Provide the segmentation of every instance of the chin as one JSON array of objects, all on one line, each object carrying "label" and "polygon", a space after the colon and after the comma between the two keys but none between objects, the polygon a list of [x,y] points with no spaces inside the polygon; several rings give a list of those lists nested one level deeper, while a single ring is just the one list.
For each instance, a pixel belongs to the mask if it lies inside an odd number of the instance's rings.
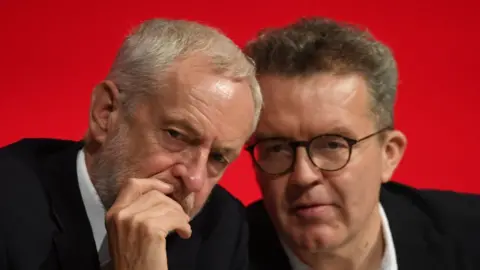
[{"label": "chin", "polygon": [[205,204],[205,202],[201,202],[195,201],[198,199],[191,196],[188,204],[189,206],[189,211],[186,213],[189,215],[192,220],[201,212]]},{"label": "chin", "polygon": [[286,226],[287,232],[286,234],[292,244],[298,249],[307,251],[312,253],[331,250],[340,246],[346,240],[346,233],[344,227],[338,224],[333,225],[321,224],[311,224],[307,226]]}]

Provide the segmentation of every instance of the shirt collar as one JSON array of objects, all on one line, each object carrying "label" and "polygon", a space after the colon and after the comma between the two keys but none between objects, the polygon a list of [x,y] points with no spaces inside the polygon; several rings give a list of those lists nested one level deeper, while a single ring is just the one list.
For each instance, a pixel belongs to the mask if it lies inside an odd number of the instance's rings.
[{"label": "shirt collar", "polygon": [[[83,149],[78,152],[76,164],[78,181],[81,194],[87,214],[92,230],[96,246],[99,252],[101,248],[105,249],[107,245],[101,246],[107,234],[105,224],[105,217],[106,211],[92,182],[88,173],[85,161],[85,155]],[[101,262],[109,259],[108,252],[104,255],[102,251],[99,257]]]},{"label": "shirt collar", "polygon": [[398,267],[394,243],[387,216],[381,204],[380,205],[380,211],[382,224],[382,228],[385,245],[384,253],[381,266],[381,270],[398,270]]}]

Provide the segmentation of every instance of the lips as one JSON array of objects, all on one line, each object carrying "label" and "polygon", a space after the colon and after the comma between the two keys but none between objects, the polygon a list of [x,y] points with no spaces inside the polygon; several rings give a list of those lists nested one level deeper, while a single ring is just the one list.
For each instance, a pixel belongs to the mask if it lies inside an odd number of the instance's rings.
[{"label": "lips", "polygon": [[300,204],[295,206],[290,210],[296,214],[300,213],[305,213],[315,211],[319,211],[317,210],[328,208],[326,207],[330,207],[334,206],[331,204],[315,203],[312,203],[308,204]]},{"label": "lips", "polygon": [[332,203],[320,202],[299,202],[292,205],[291,213],[295,216],[305,220],[323,220],[326,218],[330,218],[336,206]]},{"label": "lips", "polygon": [[302,200],[303,201],[298,200],[292,204],[292,209],[303,209],[321,206],[333,205],[333,203],[331,202],[326,201],[321,201],[315,200],[317,201],[310,200],[312,201]]},{"label": "lips", "polygon": [[309,204],[302,204],[296,205],[292,208],[295,210],[298,210],[311,208],[316,207],[330,205],[328,204],[315,203],[311,203]]}]

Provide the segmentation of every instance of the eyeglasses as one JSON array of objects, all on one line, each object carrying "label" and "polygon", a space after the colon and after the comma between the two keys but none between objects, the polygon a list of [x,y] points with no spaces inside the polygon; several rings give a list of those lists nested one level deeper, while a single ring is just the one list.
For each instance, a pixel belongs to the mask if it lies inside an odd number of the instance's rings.
[{"label": "eyeglasses", "polygon": [[293,141],[282,138],[269,138],[257,141],[253,144],[246,147],[246,149],[250,154],[256,166],[266,173],[270,174],[279,175],[284,174],[292,170],[296,161],[297,147],[305,147],[309,158],[316,167],[324,171],[336,171],[345,167],[351,159],[352,147],[360,142],[372,137],[392,128],[388,127],[379,130],[364,137],[359,139],[354,139],[336,134],[323,134],[315,137],[308,141]]}]

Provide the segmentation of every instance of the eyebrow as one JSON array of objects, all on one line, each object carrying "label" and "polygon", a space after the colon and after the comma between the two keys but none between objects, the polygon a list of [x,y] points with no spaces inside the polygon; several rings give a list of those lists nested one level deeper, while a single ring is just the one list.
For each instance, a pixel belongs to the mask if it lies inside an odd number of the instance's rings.
[{"label": "eyebrow", "polygon": [[[164,124],[168,125],[172,125],[178,127],[191,134],[197,139],[201,138],[202,136],[201,132],[197,129],[188,121],[184,118],[172,116],[168,116],[166,120],[165,119]],[[213,151],[211,152],[216,152],[221,154],[227,157],[231,157],[233,159],[239,156],[240,155],[240,151],[236,149],[231,147],[218,145],[219,146],[213,146],[211,150]]]},{"label": "eyebrow", "polygon": [[350,138],[354,138],[358,137],[352,130],[342,126],[333,126],[333,128],[329,129],[329,131],[328,132],[324,132],[323,134],[342,135]]},{"label": "eyebrow", "polygon": [[164,125],[172,125],[178,127],[182,129],[186,132],[191,134],[196,138],[200,138],[201,136],[201,132],[196,128],[188,121],[184,118],[170,116],[169,115],[165,121],[164,120]]},{"label": "eyebrow", "polygon": [[221,154],[226,157],[233,159],[231,160],[229,159],[230,163],[232,161],[240,155],[240,152],[242,149],[243,148],[237,149],[230,147],[217,146],[213,146],[212,148],[212,152],[220,153]]},{"label": "eyebrow", "polygon": [[193,125],[187,120],[183,118],[168,117],[167,119],[163,121],[163,125],[169,126],[173,126],[182,130],[182,131],[187,133],[187,136],[191,136],[194,142],[195,141],[199,141],[202,136],[202,134],[200,130]]},{"label": "eyebrow", "polygon": [[[332,127],[327,130],[317,133],[313,134],[309,134],[312,138],[316,136],[325,135],[342,135],[350,138],[354,138],[358,137],[354,132],[347,128],[337,125],[333,125]],[[253,136],[251,140],[247,142],[247,145],[253,143],[260,140],[271,139],[281,139],[294,141],[298,140],[298,139],[291,136],[281,135],[281,133],[258,133]]]}]

